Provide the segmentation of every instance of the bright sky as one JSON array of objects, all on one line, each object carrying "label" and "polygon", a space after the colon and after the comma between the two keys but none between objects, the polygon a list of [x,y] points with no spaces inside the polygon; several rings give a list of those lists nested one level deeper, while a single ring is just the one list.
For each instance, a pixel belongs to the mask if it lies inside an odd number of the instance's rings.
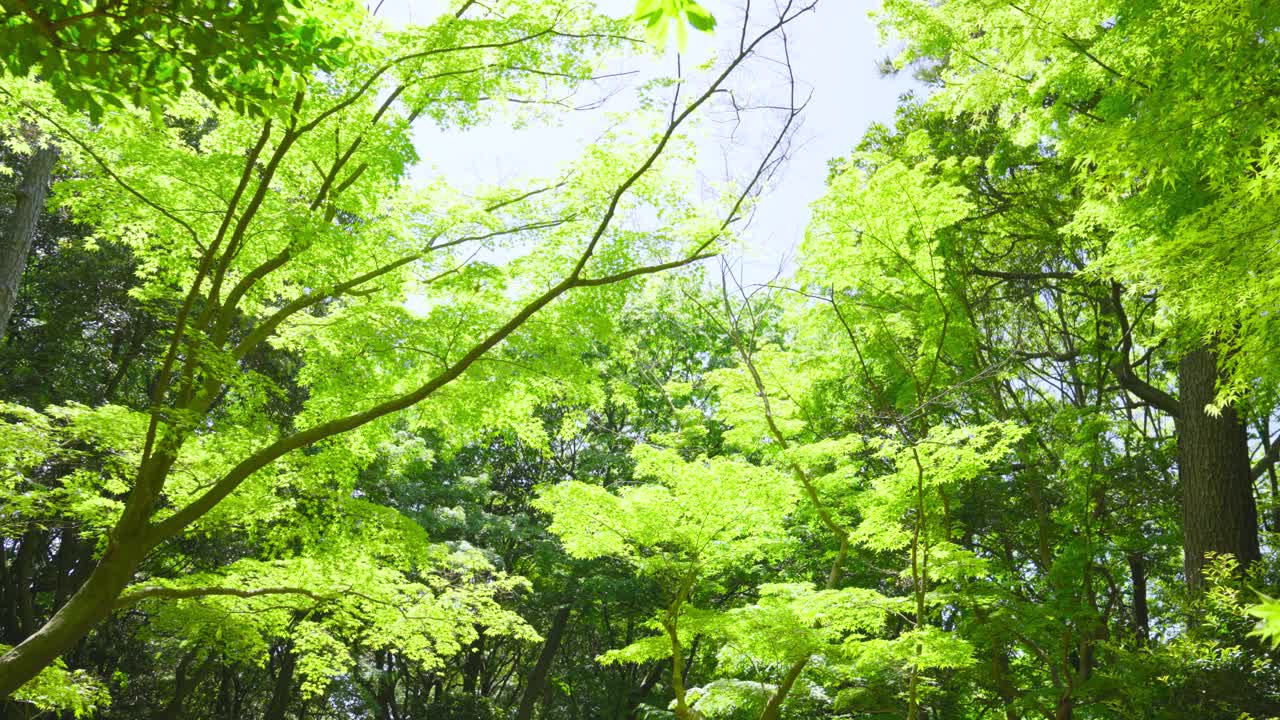
[{"label": "bright sky", "polygon": [[[898,96],[915,86],[908,76],[881,78],[875,62],[889,54],[867,14],[879,4],[878,0],[820,0],[816,11],[796,20],[789,32],[792,65],[802,93],[813,92],[788,162],[760,202],[751,225],[743,234],[744,247],[729,253],[742,267],[746,282],[764,282],[793,258],[807,223],[808,207],[824,190],[827,160],[848,154],[871,123],[891,121]],[[557,126],[538,126],[515,131],[501,122],[460,132],[442,131],[427,123],[420,123],[415,141],[424,166],[414,174],[419,179],[441,172],[459,185],[487,184],[527,177],[552,177],[559,165],[576,157],[606,127],[603,111],[566,112]],[[721,23],[713,36],[693,32],[683,60],[685,69],[710,56],[716,47],[736,43],[742,0],[702,0]],[[700,171],[712,182],[725,180],[724,159],[741,168],[764,152],[759,132],[730,147],[720,139],[710,137],[699,147]],[[440,0],[385,0],[379,14],[396,22],[430,20],[442,9]],[[672,47],[663,59],[647,57],[627,65],[643,76],[674,75],[676,53]],[[744,80],[767,91],[777,77],[765,62],[748,67]],[[629,14],[636,0],[597,0],[604,13]],[[635,99],[625,88],[605,109],[622,109]],[[625,85],[635,87],[633,77]]]}]

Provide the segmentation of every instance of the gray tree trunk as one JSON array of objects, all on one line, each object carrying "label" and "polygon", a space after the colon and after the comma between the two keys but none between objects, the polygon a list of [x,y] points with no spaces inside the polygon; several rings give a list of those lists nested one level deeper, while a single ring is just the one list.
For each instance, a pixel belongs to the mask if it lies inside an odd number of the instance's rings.
[{"label": "gray tree trunk", "polygon": [[3,235],[0,239],[0,340],[4,339],[16,300],[23,272],[25,268],[39,218],[44,208],[53,167],[57,158],[57,151],[52,147],[43,147],[36,150],[28,159],[17,188],[13,213]]}]

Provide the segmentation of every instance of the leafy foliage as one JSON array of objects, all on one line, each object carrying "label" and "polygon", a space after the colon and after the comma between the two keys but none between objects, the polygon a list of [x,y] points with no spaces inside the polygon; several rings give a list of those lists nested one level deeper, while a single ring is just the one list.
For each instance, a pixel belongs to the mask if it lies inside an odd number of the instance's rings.
[{"label": "leafy foliage", "polygon": [[687,41],[686,22],[695,29],[702,32],[712,32],[717,24],[714,16],[695,0],[637,0],[634,19],[644,23],[646,36],[649,41],[661,47],[665,45],[669,27],[673,25],[678,49],[684,51]]},{"label": "leafy foliage", "polygon": [[0,56],[0,65],[11,75],[24,76],[33,71],[75,110],[87,110],[96,120],[107,107],[120,107],[126,102],[158,112],[189,88],[218,103],[260,112],[313,71],[333,71],[343,56],[337,51],[349,37],[351,20],[362,15],[355,3],[300,3],[295,0],[257,0],[249,2],[122,0],[94,3],[66,0],[57,2],[25,3],[7,6],[0,16],[0,45],[10,49]]},{"label": "leafy foliage", "polygon": [[1262,719],[1280,714],[1280,614],[1274,305],[1276,7],[1271,2],[1066,2],[1038,8],[976,0],[887,0],[877,18],[929,92],[902,98],[893,126],[872,126],[847,156],[832,161],[793,271],[761,286],[698,266],[727,245],[791,138],[798,108],[759,107],[782,127],[742,187],[701,200],[696,117],[734,95],[738,73],[812,5],[779,4],[766,22],[746,4],[737,54],[642,85],[634,110],[617,115],[595,142],[540,177],[472,187],[421,172],[415,128],[556,122],[570,98],[638,48],[637,22],[655,47],[718,24],[692,0],[642,0],[628,18],[557,0],[463,3],[423,22],[394,27],[350,2],[127,2],[20,4],[0,16],[0,58],[0,189],[9,192],[35,147],[57,147],[60,158],[0,359],[0,682],[12,686],[3,713],[151,717],[781,720],[848,718]]}]

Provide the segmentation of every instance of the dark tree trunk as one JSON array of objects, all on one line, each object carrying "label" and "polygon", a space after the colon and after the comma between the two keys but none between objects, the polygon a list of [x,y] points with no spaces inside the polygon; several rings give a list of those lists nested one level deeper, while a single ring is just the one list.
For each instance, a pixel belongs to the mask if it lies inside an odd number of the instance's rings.
[{"label": "dark tree trunk", "polygon": [[389,651],[375,651],[374,656],[374,673],[370,676],[369,689],[376,699],[377,717],[381,720],[395,720],[398,716],[395,700],[396,671],[394,654]]},{"label": "dark tree trunk", "polygon": [[1055,720],[1072,720],[1074,713],[1074,700],[1069,694],[1059,698],[1056,707],[1054,716]]},{"label": "dark tree trunk", "polygon": [[55,563],[54,597],[52,609],[55,610],[63,605],[69,596],[79,586],[75,583],[76,577],[76,569],[81,561],[83,554],[78,531],[75,527],[68,525],[62,528],[59,534],[59,543]]},{"label": "dark tree trunk", "polygon": [[1276,467],[1272,463],[1267,469],[1271,492],[1271,501],[1273,505],[1272,512],[1272,523],[1271,532],[1280,532],[1280,478],[1278,478]]},{"label": "dark tree trunk", "polygon": [[96,625],[111,614],[116,600],[130,581],[146,550],[145,540],[128,538],[110,545],[86,581],[46,623],[19,644],[0,656],[0,696],[7,697],[49,665],[59,656],[69,651]]},{"label": "dark tree trunk", "polygon": [[541,695],[547,680],[552,663],[561,643],[563,635],[572,611],[572,604],[566,603],[555,614],[538,658],[524,690],[516,715],[516,720],[530,720],[536,702]]},{"label": "dark tree trunk", "polygon": [[1147,578],[1145,560],[1141,553],[1130,553],[1127,558],[1131,574],[1133,598],[1132,609],[1135,636],[1139,646],[1145,646],[1149,638],[1149,615],[1147,595]]},{"label": "dark tree trunk", "polygon": [[271,699],[264,714],[264,720],[283,720],[293,692],[293,680],[296,664],[296,657],[291,648],[286,648],[281,652],[280,663],[280,668],[277,674]]},{"label": "dark tree trunk", "polygon": [[36,150],[27,161],[17,189],[13,213],[0,241],[0,341],[4,338],[17,296],[22,276],[40,215],[43,211],[53,167],[58,153],[51,147],[44,147]]},{"label": "dark tree trunk", "polygon": [[1017,695],[1010,678],[1010,666],[1008,653],[1005,647],[997,644],[993,644],[992,651],[992,667],[993,679],[998,693],[1005,706],[1004,712],[1005,720],[1019,720],[1020,716],[1013,705]]},{"label": "dark tree trunk", "polygon": [[9,569],[8,538],[0,538],[0,638],[10,644],[16,642],[14,636],[17,630],[17,623],[16,600],[14,592],[12,575]]},{"label": "dark tree trunk", "polygon": [[[1267,462],[1266,467],[1266,473],[1268,477],[1270,488],[1270,499],[1272,506],[1271,510],[1270,527],[1271,532],[1280,532],[1280,479],[1277,475],[1276,462]],[[1264,417],[1257,428],[1266,458],[1271,458],[1275,449],[1274,444],[1271,439],[1271,433],[1269,421]]]},{"label": "dark tree trunk", "polygon": [[475,696],[477,692],[478,680],[483,667],[484,645],[484,637],[482,633],[472,644],[466,656],[463,669],[463,694],[469,697]]},{"label": "dark tree trunk", "polygon": [[636,720],[638,706],[657,684],[661,677],[665,665],[660,662],[654,662],[650,666],[648,671],[642,680],[639,686],[633,689],[630,696],[628,716],[628,720]]},{"label": "dark tree trunk", "polygon": [[1219,370],[1215,353],[1206,349],[1199,349],[1186,355],[1180,362],[1178,373],[1181,411],[1177,419],[1179,479],[1181,484],[1184,528],[1184,564],[1188,585],[1195,590],[1202,586],[1206,552],[1231,553],[1244,567],[1260,558],[1258,523],[1246,429],[1234,408],[1226,407],[1216,417],[1205,410],[1215,400]]},{"label": "dark tree trunk", "polygon": [[224,660],[224,664],[221,669],[216,708],[217,717],[227,720],[237,720],[235,713],[235,674],[233,668]]},{"label": "dark tree trunk", "polygon": [[[1011,671],[1008,648],[997,638],[992,638],[992,643],[990,649],[990,669],[992,684],[998,696],[1005,706],[1004,712],[1005,720],[1019,720],[1019,716],[1013,704],[1018,695],[1011,678]],[[986,625],[989,621],[988,613],[979,607],[975,612],[975,616],[980,624]]]},{"label": "dark tree trunk", "polygon": [[24,640],[36,631],[34,593],[34,568],[36,555],[43,550],[45,535],[41,530],[32,529],[24,533],[15,561],[14,585],[18,623],[18,640]]},{"label": "dark tree trunk", "polygon": [[185,706],[186,702],[204,677],[213,666],[212,658],[207,658],[196,670],[194,674],[190,674],[190,666],[199,651],[192,651],[183,657],[178,666],[175,673],[175,689],[173,698],[156,716],[157,720],[180,720],[185,717]]}]

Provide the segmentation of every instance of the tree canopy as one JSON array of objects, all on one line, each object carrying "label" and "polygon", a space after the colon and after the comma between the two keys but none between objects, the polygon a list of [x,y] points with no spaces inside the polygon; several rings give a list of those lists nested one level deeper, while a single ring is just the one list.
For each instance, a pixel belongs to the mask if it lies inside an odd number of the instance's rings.
[{"label": "tree canopy", "polygon": [[[727,6],[683,0],[640,0],[632,10],[555,0],[444,3],[419,22],[389,22],[361,3],[300,0],[219,3],[107,0],[5,4],[0,11],[0,634],[0,687],[5,717],[519,720],[550,719],[796,720],[813,718],[1262,720],[1280,717],[1280,470],[1276,185],[1280,9],[1268,2],[1063,2],[1037,7],[983,0],[886,0],[872,18],[896,52],[882,72],[913,74],[918,87],[830,163],[794,260],[769,279],[752,277],[732,253],[751,235],[760,196],[781,183],[808,108],[802,73],[790,63],[794,28],[817,17],[818,0]],[[604,113],[600,136],[536,175],[478,184],[431,170],[425,126],[456,133],[561,122],[574,113]],[[706,176],[715,124],[730,130],[721,182]],[[721,47],[706,64],[687,62],[689,27]]]}]

